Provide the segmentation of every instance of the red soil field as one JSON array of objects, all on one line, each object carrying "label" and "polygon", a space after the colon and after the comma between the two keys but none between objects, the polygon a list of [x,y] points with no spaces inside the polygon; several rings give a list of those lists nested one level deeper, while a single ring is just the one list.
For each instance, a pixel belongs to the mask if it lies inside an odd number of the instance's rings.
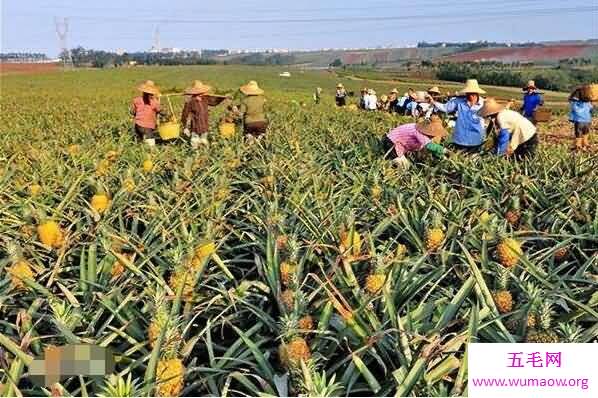
[{"label": "red soil field", "polygon": [[56,63],[0,63],[0,74],[34,74],[45,73],[55,71],[59,69],[60,65]]},{"label": "red soil field", "polygon": [[592,50],[596,51],[598,47],[589,45],[556,45],[552,46],[521,48],[506,48],[486,49],[469,52],[455,54],[442,58],[445,60],[459,62],[491,61],[514,62],[518,61],[527,62],[550,60],[556,61],[568,58],[576,58],[588,56]]}]

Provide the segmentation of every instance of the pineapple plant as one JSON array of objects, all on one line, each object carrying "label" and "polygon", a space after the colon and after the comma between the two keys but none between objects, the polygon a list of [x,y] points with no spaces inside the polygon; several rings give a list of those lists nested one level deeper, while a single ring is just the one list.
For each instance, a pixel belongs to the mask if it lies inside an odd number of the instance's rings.
[{"label": "pineapple plant", "polygon": [[520,258],[523,254],[520,242],[512,238],[503,238],[499,243],[496,250],[498,259],[501,265],[507,268],[515,267],[518,263]]},{"label": "pineapple plant", "polygon": [[424,240],[425,242],[425,247],[428,252],[436,252],[442,246],[445,236],[444,231],[442,227],[440,215],[436,211],[432,218],[432,223],[426,228]]},{"label": "pineapple plant", "polygon": [[280,265],[280,278],[283,286],[287,287],[292,286],[296,283],[297,279],[297,272],[298,268],[297,263],[299,251],[299,245],[296,239],[292,238],[288,240],[288,248],[290,253],[290,257],[287,261],[283,261]]},{"label": "pineapple plant", "polygon": [[287,290],[282,291],[280,298],[282,303],[284,307],[287,311],[292,311],[294,307],[295,299],[295,293],[294,291],[290,289],[285,289]]},{"label": "pineapple plant", "polygon": [[520,205],[520,201],[518,197],[513,197],[510,202],[510,207],[505,214],[505,218],[511,226],[516,227],[520,220],[521,216]]},{"label": "pineapple plant", "polygon": [[361,252],[361,237],[358,231],[352,226],[348,232],[345,228],[341,228],[340,235],[340,241],[339,250],[344,254],[350,259],[360,256]]},{"label": "pineapple plant", "polygon": [[37,232],[39,239],[43,245],[49,248],[55,248],[57,249],[62,247],[64,243],[64,235],[60,227],[57,222],[46,220],[37,226]]},{"label": "pineapple plant", "polygon": [[553,310],[552,303],[548,302],[544,302],[541,307],[539,317],[539,329],[530,328],[527,333],[526,338],[526,343],[559,343],[559,336],[551,329]]},{"label": "pineapple plant", "polygon": [[386,276],[379,272],[369,274],[366,278],[365,283],[365,289],[369,294],[374,295],[379,293],[382,289],[386,280]]},{"label": "pineapple plant", "polygon": [[299,319],[297,325],[298,329],[300,329],[304,331],[309,331],[313,330],[314,326],[314,322],[312,317],[309,315],[305,315]]},{"label": "pineapple plant", "polygon": [[6,271],[10,277],[11,285],[13,289],[20,290],[28,290],[25,280],[34,280],[36,273],[29,262],[25,259],[19,246],[13,242],[6,243],[6,248],[12,265],[7,268]]},{"label": "pineapple plant", "polygon": [[279,345],[279,358],[282,365],[287,368],[297,368],[301,366],[301,362],[308,362],[311,357],[311,350],[306,340],[301,337],[294,337],[287,343],[284,342]]},{"label": "pineapple plant", "polygon": [[493,293],[493,297],[494,301],[499,313],[503,314],[511,312],[513,308],[513,299],[512,295],[508,289],[508,285],[509,273],[507,269],[502,268],[497,270],[498,274],[497,284],[498,289]]},{"label": "pineapple plant", "polygon": [[154,165],[153,161],[149,158],[147,158],[143,161],[142,166],[142,170],[146,173],[151,173],[154,169]]}]

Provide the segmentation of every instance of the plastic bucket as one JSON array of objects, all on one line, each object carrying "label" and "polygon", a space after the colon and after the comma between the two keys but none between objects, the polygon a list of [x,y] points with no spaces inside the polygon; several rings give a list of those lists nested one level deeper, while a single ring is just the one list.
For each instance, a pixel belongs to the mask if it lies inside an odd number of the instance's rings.
[{"label": "plastic bucket", "polygon": [[162,140],[169,140],[177,138],[180,136],[180,124],[176,122],[172,122],[161,123],[158,129],[159,134]]}]

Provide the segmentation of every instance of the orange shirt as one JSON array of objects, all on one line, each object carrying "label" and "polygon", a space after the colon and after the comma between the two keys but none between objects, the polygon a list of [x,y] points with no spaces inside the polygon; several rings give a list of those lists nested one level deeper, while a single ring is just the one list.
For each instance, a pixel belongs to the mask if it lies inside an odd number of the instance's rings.
[{"label": "orange shirt", "polygon": [[149,104],[144,103],[142,96],[134,98],[131,108],[131,112],[133,115],[135,124],[141,127],[153,129],[157,128],[156,127],[156,116],[160,111],[160,104],[158,100],[154,98],[151,99]]}]

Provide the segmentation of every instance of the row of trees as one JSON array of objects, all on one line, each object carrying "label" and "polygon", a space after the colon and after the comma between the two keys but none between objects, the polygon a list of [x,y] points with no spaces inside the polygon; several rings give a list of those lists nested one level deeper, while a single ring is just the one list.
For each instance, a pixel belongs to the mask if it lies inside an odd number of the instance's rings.
[{"label": "row of trees", "polygon": [[[70,50],[71,58],[74,66],[106,67],[127,65],[132,61],[137,64],[150,65],[184,65],[207,64],[212,64],[217,62],[196,51],[185,51],[174,53],[163,53],[145,52],[125,53],[119,54],[112,52],[98,50],[86,49],[82,47],[78,47]],[[64,52],[59,55],[63,61],[68,60],[68,55]]]},{"label": "row of trees", "polygon": [[563,68],[559,67],[551,69],[537,69],[517,70],[497,68],[493,68],[481,65],[463,64],[441,64],[436,71],[436,77],[441,80],[445,80],[463,82],[467,79],[472,78],[476,78],[481,84],[519,87],[523,87],[528,80],[535,80],[536,85],[542,89],[561,91],[568,91],[581,84],[598,80],[598,68],[586,69]]}]

